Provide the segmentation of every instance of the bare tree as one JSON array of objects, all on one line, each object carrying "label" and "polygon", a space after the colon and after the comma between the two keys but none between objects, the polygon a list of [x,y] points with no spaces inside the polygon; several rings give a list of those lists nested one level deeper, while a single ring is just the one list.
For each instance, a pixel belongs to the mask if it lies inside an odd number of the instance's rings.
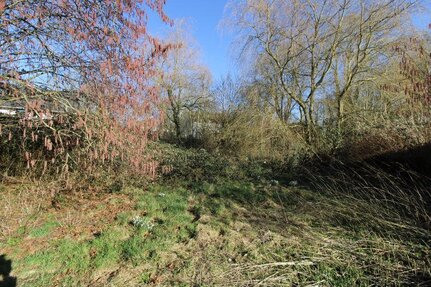
[{"label": "bare tree", "polygon": [[167,41],[177,46],[160,64],[163,74],[159,80],[159,84],[163,96],[166,100],[166,114],[169,121],[173,124],[177,141],[181,142],[183,134],[183,121],[186,112],[192,113],[201,110],[209,101],[209,90],[211,82],[211,75],[207,67],[203,65],[200,59],[199,51],[190,35],[186,33],[184,23],[179,22],[175,29],[167,36]]},{"label": "bare tree", "polygon": [[228,75],[220,79],[214,86],[212,90],[212,99],[215,104],[217,117],[216,121],[223,129],[234,116],[235,112],[240,109],[244,101],[242,98],[242,79],[234,78],[230,75]]},{"label": "bare tree", "polygon": [[292,116],[298,116],[305,127],[307,143],[311,144],[316,140],[317,110],[317,102],[326,98],[335,98],[337,107],[337,121],[341,129],[344,111],[343,107],[345,96],[353,86],[363,80],[364,71],[370,69],[379,62],[379,52],[391,42],[391,35],[399,25],[400,19],[414,5],[415,1],[401,0],[387,0],[381,1],[361,0],[357,1],[347,0],[300,1],[296,0],[244,0],[231,2],[230,7],[231,14],[227,16],[226,22],[238,33],[243,55],[252,55],[255,59],[255,70],[276,88],[268,97],[275,112],[282,121],[289,122]]}]

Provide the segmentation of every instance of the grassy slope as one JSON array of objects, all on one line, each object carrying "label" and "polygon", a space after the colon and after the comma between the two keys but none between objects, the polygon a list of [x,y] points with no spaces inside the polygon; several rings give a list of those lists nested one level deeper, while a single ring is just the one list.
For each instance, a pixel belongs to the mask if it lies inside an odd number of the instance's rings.
[{"label": "grassy slope", "polygon": [[[13,276],[17,277],[18,286],[244,286],[322,286],[417,285],[431,279],[430,231],[411,227],[408,221],[374,220],[362,212],[371,206],[346,197],[335,200],[305,188],[283,186],[268,182],[221,181],[215,184],[203,183],[198,184],[180,183],[168,185],[154,184],[147,189],[125,188],[116,194],[76,194],[51,197],[45,188],[21,184],[0,186],[0,200],[4,206],[0,216],[0,252],[13,261]],[[28,194],[40,193],[36,198]]]}]

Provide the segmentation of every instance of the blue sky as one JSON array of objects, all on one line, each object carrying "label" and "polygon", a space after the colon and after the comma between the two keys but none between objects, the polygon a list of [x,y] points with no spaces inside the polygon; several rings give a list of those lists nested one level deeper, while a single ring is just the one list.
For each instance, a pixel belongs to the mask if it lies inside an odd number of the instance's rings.
[{"label": "blue sky", "polygon": [[[227,0],[168,0],[165,9],[168,16],[173,19],[186,19],[192,28],[192,35],[197,41],[202,51],[202,57],[204,62],[210,69],[213,75],[213,79],[217,80],[224,75],[230,73],[235,74],[235,62],[232,56],[231,47],[232,36],[230,36],[226,33],[223,34],[218,27],[219,23],[223,16],[225,7]],[[413,22],[419,29],[427,29],[431,19],[431,0],[422,0],[422,2],[428,10],[413,16]],[[150,32],[157,34],[162,34],[166,29],[166,25],[164,25],[153,15],[150,16]]]},{"label": "blue sky", "polygon": [[[231,38],[227,35],[222,35],[221,29],[218,28],[219,23],[223,16],[225,7],[227,0],[168,0],[164,10],[171,19],[185,18],[192,28],[192,34],[198,43],[202,53],[202,59],[209,67],[213,75],[213,79],[217,80],[222,76],[234,70],[234,64],[231,56],[230,49]],[[150,30],[158,34],[167,29],[158,21],[150,20]]]}]

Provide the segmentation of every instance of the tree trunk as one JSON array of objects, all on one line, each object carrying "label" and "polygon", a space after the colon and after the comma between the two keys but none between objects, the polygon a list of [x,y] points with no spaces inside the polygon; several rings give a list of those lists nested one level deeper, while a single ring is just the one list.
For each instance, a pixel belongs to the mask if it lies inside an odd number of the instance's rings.
[{"label": "tree trunk", "polygon": [[342,128],[344,117],[344,103],[342,99],[342,97],[338,97],[337,100],[337,129],[338,133],[340,133],[342,132]]},{"label": "tree trunk", "polygon": [[306,140],[307,144],[308,144],[312,146],[315,144],[314,139],[315,139],[314,128],[314,124],[311,110],[307,108],[303,110],[304,119]]},{"label": "tree trunk", "polygon": [[335,142],[334,149],[337,149],[342,143],[343,137],[344,139],[343,132],[344,112],[344,106],[343,97],[339,96],[337,98],[337,104],[336,127],[336,138]]},{"label": "tree trunk", "polygon": [[179,110],[175,108],[174,110],[173,108],[173,121],[175,128],[176,140],[177,138],[178,143],[180,143],[182,142],[181,133],[181,127],[180,123]]},{"label": "tree trunk", "polygon": [[174,99],[174,97],[173,93],[171,89],[168,89],[168,98],[171,106],[172,114],[172,121],[174,125],[175,129],[175,133],[177,142],[180,143],[182,142],[181,133],[180,114],[180,108],[178,104]]}]

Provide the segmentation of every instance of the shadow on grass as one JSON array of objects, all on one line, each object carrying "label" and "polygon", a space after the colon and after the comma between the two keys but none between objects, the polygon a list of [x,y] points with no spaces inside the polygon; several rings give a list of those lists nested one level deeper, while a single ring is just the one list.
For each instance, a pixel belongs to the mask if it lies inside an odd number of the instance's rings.
[{"label": "shadow on grass", "polygon": [[277,183],[269,182],[256,183],[239,181],[223,181],[225,182],[213,183],[202,182],[189,184],[188,189],[192,191],[197,195],[202,195],[201,207],[212,215],[227,223],[233,220],[246,222],[253,226],[263,230],[270,230],[279,233],[287,232],[287,226],[294,227],[302,227],[302,224],[289,215],[298,211],[301,207],[301,202],[312,202],[316,199],[309,192],[298,189],[289,189]]},{"label": "shadow on grass", "polygon": [[419,272],[409,277],[409,282],[408,286],[421,286],[425,287],[427,286],[431,286],[431,278],[430,274],[427,274],[423,272]]},{"label": "shadow on grass", "polygon": [[10,260],[6,259],[6,255],[0,255],[0,276],[1,274],[0,283],[0,287],[16,287],[17,285],[17,281],[16,277],[14,277],[10,276],[12,269],[12,260]]},{"label": "shadow on grass", "polygon": [[[305,228],[304,219],[309,226],[325,228],[329,227],[340,228],[353,234],[362,234],[370,232],[389,239],[396,238],[416,243],[431,242],[430,219],[429,190],[426,186],[424,178],[416,177],[414,186],[379,169],[366,167],[360,170],[332,170],[333,174],[320,174],[309,175],[310,182],[302,187],[292,187],[273,180],[267,180],[260,182],[230,181],[221,181],[217,183],[196,182],[189,184],[189,189],[198,194],[205,194],[202,206],[214,215],[229,214],[226,210],[235,210],[231,216],[246,221],[254,226],[279,232],[285,230],[288,226],[300,229]],[[232,209],[232,205],[240,208]]]},{"label": "shadow on grass", "polygon": [[[343,185],[337,181],[322,178],[313,185],[292,187],[272,182],[255,183],[239,181],[222,181],[218,183],[192,183],[187,187],[200,199],[200,209],[194,208],[193,213],[210,213],[213,217],[231,226],[243,226],[230,223],[235,222],[247,223],[251,228],[244,231],[245,236],[255,230],[261,244],[267,244],[272,249],[263,248],[270,258],[282,258],[287,261],[299,258],[316,258],[317,263],[321,259],[322,270],[302,270],[308,279],[318,281],[323,278],[332,286],[346,286],[348,282],[367,286],[374,281],[378,282],[377,286],[429,286],[431,275],[427,270],[430,263],[427,250],[431,240],[431,232],[422,226],[421,217],[412,215],[423,210],[418,206],[404,209],[399,208],[399,204],[419,204],[415,200],[404,198],[406,201],[395,202],[389,199],[389,192],[400,186],[382,185],[378,188],[388,188],[388,193],[383,196],[371,196],[368,183],[362,183],[346,178]],[[272,233],[284,237],[283,241],[266,242],[271,240]],[[346,282],[338,281],[347,276]],[[408,196],[400,191],[397,195]],[[350,269],[353,274],[345,275]],[[296,246],[295,239],[301,241]],[[359,189],[363,194],[357,194]]]}]

